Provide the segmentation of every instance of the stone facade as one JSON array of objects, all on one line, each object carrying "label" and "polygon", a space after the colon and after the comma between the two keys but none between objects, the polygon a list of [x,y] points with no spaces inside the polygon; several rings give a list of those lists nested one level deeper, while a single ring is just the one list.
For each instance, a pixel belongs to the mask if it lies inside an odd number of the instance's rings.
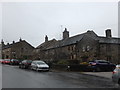
[{"label": "stone facade", "polygon": [[46,41],[45,39],[45,42],[38,46],[34,51],[35,56],[34,59],[41,59],[50,61],[61,60],[80,60],[81,62],[88,61],[96,59],[101,59],[108,60],[114,63],[120,63],[120,52],[119,54],[120,48],[120,38],[116,38],[112,37],[111,32],[111,30],[109,29],[104,32],[106,32],[106,36],[104,37],[99,36],[93,31],[88,31],[84,33],[71,37],[69,37],[69,30],[68,32],[66,28],[65,31],[63,33],[63,39],[61,40],[54,40],[56,39],[50,40],[48,40],[48,36]]},{"label": "stone facade", "polygon": [[18,43],[17,41],[15,44],[14,40],[12,44],[7,43],[9,44],[5,45],[3,41],[1,42],[2,44],[2,58],[5,59],[9,59],[7,58],[12,59],[32,59],[34,47],[29,44],[29,43],[24,40],[20,39]]}]

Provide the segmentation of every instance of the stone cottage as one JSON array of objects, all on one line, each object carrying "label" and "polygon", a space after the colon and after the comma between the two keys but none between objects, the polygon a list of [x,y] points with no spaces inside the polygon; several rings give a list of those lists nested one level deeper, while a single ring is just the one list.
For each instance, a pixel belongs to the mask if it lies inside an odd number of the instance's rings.
[{"label": "stone cottage", "polygon": [[2,58],[5,59],[31,59],[33,55],[33,53],[34,47],[24,40],[23,40],[20,38],[18,42],[13,41],[13,43],[9,44],[8,42],[5,46],[3,39],[1,43],[2,45]]},{"label": "stone cottage", "polygon": [[48,40],[48,38],[46,34],[45,41],[45,42],[39,45],[34,51],[35,56],[34,59],[41,59],[50,61],[61,60],[81,60],[79,61],[84,62],[97,59],[102,59],[110,61],[114,63],[120,63],[120,38],[118,38],[112,37],[111,30],[112,29],[109,29],[105,30],[106,35],[105,37],[101,36],[99,36],[93,31],[88,31],[84,33],[80,34],[70,37],[69,36],[69,30],[68,32],[66,28],[65,29],[63,33],[63,39],[61,40],[52,39],[54,40]]}]

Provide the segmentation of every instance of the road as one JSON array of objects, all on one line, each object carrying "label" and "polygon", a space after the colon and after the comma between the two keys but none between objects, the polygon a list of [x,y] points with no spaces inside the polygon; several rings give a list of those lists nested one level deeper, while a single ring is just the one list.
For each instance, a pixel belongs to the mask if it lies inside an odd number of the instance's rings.
[{"label": "road", "polygon": [[2,65],[2,88],[116,88],[117,86],[113,84],[111,79],[104,78],[91,76],[82,74],[79,72],[64,72],[58,71],[42,72],[38,72],[30,70],[21,69],[20,70],[18,66]]}]

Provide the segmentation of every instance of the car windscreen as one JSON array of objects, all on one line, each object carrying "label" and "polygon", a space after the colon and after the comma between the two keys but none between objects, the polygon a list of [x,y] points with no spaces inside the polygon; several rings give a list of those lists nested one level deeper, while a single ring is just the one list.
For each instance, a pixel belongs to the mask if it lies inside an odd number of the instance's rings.
[{"label": "car windscreen", "polygon": [[4,60],[7,61],[11,61],[8,59]]},{"label": "car windscreen", "polygon": [[28,63],[32,63],[32,60],[27,60]]},{"label": "car windscreen", "polygon": [[96,61],[99,63],[110,63],[107,61]]},{"label": "car windscreen", "polygon": [[18,61],[20,60],[14,59],[10,60],[13,61]]},{"label": "car windscreen", "polygon": [[46,64],[43,62],[37,62],[38,65],[42,64]]}]

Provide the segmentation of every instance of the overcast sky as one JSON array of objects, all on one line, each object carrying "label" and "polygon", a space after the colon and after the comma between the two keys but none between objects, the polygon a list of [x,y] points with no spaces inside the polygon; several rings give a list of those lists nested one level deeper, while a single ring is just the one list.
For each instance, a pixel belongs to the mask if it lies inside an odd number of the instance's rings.
[{"label": "overcast sky", "polygon": [[27,41],[35,47],[39,45],[44,42],[44,39],[45,35],[48,35],[49,40],[54,39],[52,38],[58,39],[56,40],[62,39],[62,31],[63,33],[65,27],[67,28],[70,34],[70,36],[73,36],[87,31],[88,30],[93,30],[97,35],[101,36],[105,36],[105,29],[110,28],[112,29],[112,36],[117,37],[118,37],[118,9],[117,2],[103,2],[99,3],[95,2],[86,2],[82,3],[82,2],[77,3],[71,2],[73,3],[63,2],[57,2],[59,3],[52,2],[48,3],[50,2],[42,3],[43,2],[36,3],[30,2],[32,3],[26,2],[28,3],[23,2],[19,2],[15,3],[2,3],[2,7],[0,4],[0,13],[2,9],[2,15],[1,14],[0,17],[1,20],[1,15],[2,17],[2,23],[0,23],[0,24],[2,27],[2,37],[7,44],[7,42],[11,43],[13,40],[17,42],[20,37],[23,39]]}]

